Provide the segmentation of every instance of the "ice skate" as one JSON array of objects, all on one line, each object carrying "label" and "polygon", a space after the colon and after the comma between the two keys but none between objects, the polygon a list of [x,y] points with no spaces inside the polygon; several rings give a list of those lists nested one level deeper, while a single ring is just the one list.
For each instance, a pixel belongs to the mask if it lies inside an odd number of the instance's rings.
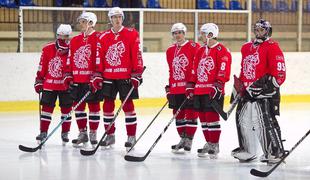
[{"label": "ice skate", "polygon": [[191,151],[192,143],[192,138],[186,138],[185,141],[184,147],[184,151],[188,153],[189,152]]},{"label": "ice skate", "polygon": [[97,145],[95,144],[98,144],[97,138],[97,134],[96,131],[90,131],[89,136],[90,142],[93,147]]},{"label": "ice skate", "polygon": [[65,132],[61,133],[62,144],[65,146],[69,141],[68,134],[69,136],[69,132]]},{"label": "ice skate", "polygon": [[219,144],[217,143],[209,143],[209,150],[208,152],[210,159],[216,159],[218,158],[219,148]]},{"label": "ice skate", "polygon": [[101,148],[104,149],[112,148],[115,143],[115,135],[113,134],[109,135],[108,134],[104,141],[102,141],[98,144],[103,147]]},{"label": "ice skate", "polygon": [[[283,156],[283,154],[279,155],[281,156],[267,155],[263,155],[260,157],[260,161],[264,163],[267,163],[267,165],[271,166],[279,162],[279,160],[280,162]],[[285,163],[285,161],[282,162]]]},{"label": "ice skate", "polygon": [[80,147],[80,143],[81,145],[83,142],[84,147],[86,147],[88,140],[88,138],[87,131],[85,130],[81,131],[80,132],[77,139],[73,139],[72,142],[74,147]]},{"label": "ice skate", "polygon": [[45,138],[46,140],[47,134],[47,132],[41,132],[36,138],[38,144],[40,144]]},{"label": "ice skate", "polygon": [[206,157],[209,150],[210,150],[209,144],[207,141],[206,143],[203,147],[203,148],[197,150],[198,156],[199,157]]},{"label": "ice skate", "polygon": [[134,136],[128,136],[128,138],[127,142],[125,142],[126,151],[130,151],[128,150],[131,149],[136,142],[136,137]]},{"label": "ice skate", "polygon": [[180,140],[180,142],[178,144],[174,145],[171,146],[172,152],[178,154],[183,153],[185,152],[181,150],[184,149],[186,140],[186,138],[182,137]]}]

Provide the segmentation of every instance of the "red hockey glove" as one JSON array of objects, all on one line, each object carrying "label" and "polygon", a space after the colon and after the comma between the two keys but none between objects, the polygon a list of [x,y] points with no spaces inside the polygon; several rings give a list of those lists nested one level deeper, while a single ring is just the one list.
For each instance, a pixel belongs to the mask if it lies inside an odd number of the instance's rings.
[{"label": "red hockey glove", "polygon": [[39,93],[43,90],[43,79],[37,77],[35,80],[35,82],[34,87],[36,92]]},{"label": "red hockey glove", "polygon": [[166,97],[168,100],[168,96],[170,95],[170,86],[168,85],[165,86]]},{"label": "red hockey glove", "polygon": [[132,86],[136,89],[141,85],[143,81],[142,76],[139,72],[139,74],[133,74],[135,73],[131,74],[131,82]]},{"label": "red hockey glove", "polygon": [[94,93],[95,93],[102,88],[103,80],[103,78],[101,74],[102,73],[96,72],[92,75],[90,82],[90,88],[93,94]]},{"label": "red hockey glove", "polygon": [[223,94],[224,84],[225,83],[219,81],[215,82],[210,93],[210,97],[212,100],[216,99],[214,100],[219,100],[224,96]]},{"label": "red hockey glove", "polygon": [[68,89],[71,84],[73,84],[73,77],[71,73],[65,73],[63,79],[63,83],[65,87],[66,91]]},{"label": "red hockey glove", "polygon": [[192,98],[194,94],[194,91],[195,83],[191,82],[187,82],[186,87],[186,95],[188,98]]}]

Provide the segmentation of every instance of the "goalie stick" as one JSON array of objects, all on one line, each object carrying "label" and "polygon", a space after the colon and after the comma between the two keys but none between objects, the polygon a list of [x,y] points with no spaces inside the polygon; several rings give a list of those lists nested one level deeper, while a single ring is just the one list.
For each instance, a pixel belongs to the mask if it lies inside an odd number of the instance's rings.
[{"label": "goalie stick", "polygon": [[148,129],[158,116],[166,106],[168,103],[168,101],[166,101],[166,103],[164,105],[155,116],[146,128],[141,134],[137,140],[133,145],[128,151],[127,154],[132,150],[137,143]]},{"label": "goalie stick", "polygon": [[69,118],[70,116],[82,102],[84,102],[87,97],[88,97],[91,92],[89,90],[81,99],[72,109],[58,124],[52,131],[52,132],[48,134],[46,138],[36,147],[33,148],[24,146],[23,145],[19,145],[19,149],[22,151],[27,152],[36,152],[37,150],[42,148],[42,147],[45,143],[54,133],[63,123],[63,122],[67,120],[68,116]]},{"label": "goalie stick", "polygon": [[241,95],[238,93],[233,101],[230,106],[227,112],[224,112],[224,111],[220,105],[219,105],[217,101],[213,100],[211,101],[211,105],[217,113],[219,113],[220,116],[226,121],[229,117],[232,112],[235,108],[239,102],[241,98]]},{"label": "goalie stick", "polygon": [[161,138],[162,136],[166,131],[170,125],[176,117],[180,112],[182,107],[186,104],[189,99],[189,97],[187,97],[182,103],[175,114],[174,115],[169,122],[165,127],[164,129],[152,145],[149,149],[147,153],[144,156],[140,157],[128,155],[125,155],[124,159],[128,161],[137,162],[141,162],[145,160],[150,153]]},{"label": "goalie stick", "polygon": [[285,153],[285,154],[278,163],[273,166],[269,171],[263,172],[265,171],[260,171],[256,169],[251,169],[250,172],[252,175],[259,177],[266,177],[272,173],[283,161],[284,163],[284,161],[292,152],[308,135],[309,135],[310,131],[309,129],[306,134],[293,146],[290,150]]}]

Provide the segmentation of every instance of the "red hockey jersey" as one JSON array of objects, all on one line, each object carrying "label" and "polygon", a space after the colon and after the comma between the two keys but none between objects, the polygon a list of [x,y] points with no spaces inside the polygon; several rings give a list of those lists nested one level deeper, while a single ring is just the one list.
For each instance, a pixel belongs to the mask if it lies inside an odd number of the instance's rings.
[{"label": "red hockey jersey", "polygon": [[189,79],[191,74],[191,71],[193,67],[193,63],[195,55],[200,46],[199,44],[192,41],[187,41],[181,45],[174,44],[167,49],[166,54],[166,58],[169,68],[169,79],[170,93],[173,94],[184,94],[186,89],[186,83]]},{"label": "red hockey jersey", "polygon": [[142,52],[140,44],[139,34],[135,29],[131,28],[122,27],[119,32],[115,33],[112,29],[106,31],[101,34],[97,48],[96,69],[97,72],[101,72],[103,77],[109,79],[126,79],[130,78],[132,73],[143,73],[143,67]]},{"label": "red hockey jersey", "polygon": [[43,47],[42,51],[39,65],[37,73],[37,77],[44,80],[43,85],[43,89],[46,90],[65,90],[65,88],[63,84],[63,69],[65,65],[67,57],[68,57],[67,54],[62,54],[58,53],[56,47],[55,42],[51,42],[53,43],[49,43]]},{"label": "red hockey jersey", "polygon": [[231,54],[229,50],[225,46],[220,43],[217,43],[210,48],[206,46],[201,47],[196,54],[193,67],[192,74],[190,81],[195,83],[195,87],[194,92],[195,95],[209,94],[215,82],[220,82],[224,84],[225,82],[229,81],[230,77],[231,67]]},{"label": "red hockey jersey", "polygon": [[286,70],[284,57],[283,53],[278,44],[278,43],[271,39],[265,41],[257,46],[254,46],[253,41],[244,44],[241,49],[242,57],[241,66],[240,79],[244,82],[245,88],[251,84],[262,77],[266,74],[270,74],[276,78],[278,84],[281,85],[285,81],[286,77]]},{"label": "red hockey jersey", "polygon": [[65,71],[68,72],[72,72],[73,77],[73,81],[77,83],[86,83],[90,82],[90,78],[95,68],[96,52],[98,39],[100,35],[100,33],[95,31],[90,34],[86,36],[82,33],[72,38],[70,42],[70,46],[69,55],[66,63],[66,67]]}]

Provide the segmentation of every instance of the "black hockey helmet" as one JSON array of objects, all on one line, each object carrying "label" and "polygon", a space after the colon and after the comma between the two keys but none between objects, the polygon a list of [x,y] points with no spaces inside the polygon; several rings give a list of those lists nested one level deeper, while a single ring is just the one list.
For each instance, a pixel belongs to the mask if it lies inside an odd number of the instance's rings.
[{"label": "black hockey helmet", "polygon": [[262,28],[266,30],[266,34],[264,35],[262,36],[264,37],[255,37],[261,39],[263,40],[263,41],[267,39],[267,38],[272,36],[272,27],[270,23],[269,22],[269,21],[263,19],[259,19],[254,25],[254,34],[255,32],[258,28]]}]

